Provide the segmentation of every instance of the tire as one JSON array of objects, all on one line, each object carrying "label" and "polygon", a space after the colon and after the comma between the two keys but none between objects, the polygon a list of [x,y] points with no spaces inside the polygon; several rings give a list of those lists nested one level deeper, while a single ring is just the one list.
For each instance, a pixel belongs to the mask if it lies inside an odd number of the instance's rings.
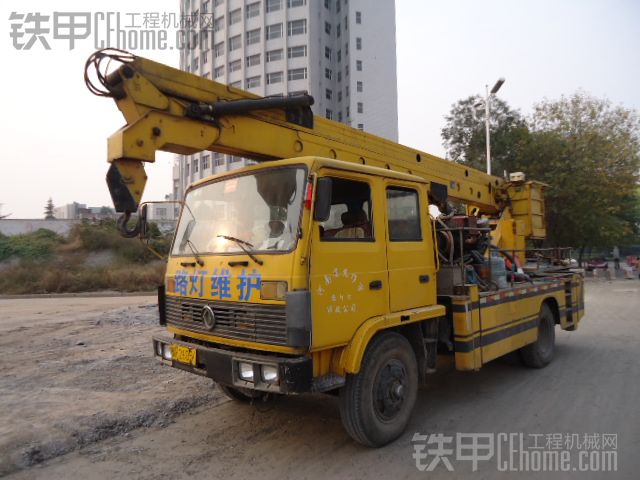
[{"label": "tire", "polygon": [[386,332],[375,337],[367,348],[359,373],[347,376],[345,386],[341,388],[339,399],[341,419],[346,430],[353,439],[363,445],[371,447],[380,447],[393,441],[403,433],[410,418],[417,397],[418,383],[418,366],[413,349],[405,337],[394,332]]},{"label": "tire", "polygon": [[548,304],[543,304],[538,317],[538,339],[533,343],[521,348],[520,353],[523,362],[527,367],[534,368],[545,368],[552,360],[554,355],[555,343],[555,319],[552,311]]},{"label": "tire", "polygon": [[225,395],[232,400],[243,403],[251,403],[257,401],[263,400],[267,393],[259,391],[238,387],[233,387],[225,385],[219,384],[217,385]]}]

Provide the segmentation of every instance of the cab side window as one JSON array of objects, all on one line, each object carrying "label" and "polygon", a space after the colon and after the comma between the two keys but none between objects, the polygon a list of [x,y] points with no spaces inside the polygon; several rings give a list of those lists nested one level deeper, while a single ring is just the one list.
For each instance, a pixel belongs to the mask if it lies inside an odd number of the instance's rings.
[{"label": "cab side window", "polygon": [[371,211],[371,192],[368,183],[332,177],[332,202],[329,219],[320,225],[320,238],[324,241],[374,241]]},{"label": "cab side window", "polygon": [[395,187],[388,187],[387,192],[388,226],[390,241],[422,241],[418,191],[409,188]]}]

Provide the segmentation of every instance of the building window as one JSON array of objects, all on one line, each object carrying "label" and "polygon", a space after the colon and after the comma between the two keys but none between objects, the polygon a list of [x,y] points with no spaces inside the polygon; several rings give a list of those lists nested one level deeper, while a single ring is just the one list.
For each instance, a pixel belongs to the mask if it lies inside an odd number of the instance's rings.
[{"label": "building window", "polygon": [[292,58],[305,57],[307,56],[307,48],[306,44],[301,46],[288,47],[288,58]]},{"label": "building window", "polygon": [[221,153],[217,153],[217,152],[213,154],[214,167],[215,166],[220,166],[224,164],[224,155]]},{"label": "building window", "polygon": [[228,85],[235,88],[241,88],[241,84],[242,82],[240,80],[229,83],[231,84]]},{"label": "building window", "polygon": [[214,45],[214,57],[218,58],[219,57],[225,54],[225,46],[224,42],[220,42]]},{"label": "building window", "polygon": [[246,6],[245,11],[246,17],[247,19],[256,17],[260,15],[260,2],[255,2]]},{"label": "building window", "polygon": [[332,90],[330,89],[326,89],[325,94],[325,96],[327,100],[332,100]]},{"label": "building window", "polygon": [[361,24],[362,22],[362,13],[358,11],[356,11],[356,24]]},{"label": "building window", "polygon": [[214,73],[214,77],[217,78],[224,76],[224,66],[220,66],[220,67],[215,68]]},{"label": "building window", "polygon": [[201,10],[202,8],[202,13],[204,14],[208,13],[209,0],[208,2],[208,0],[202,3],[202,5]]},{"label": "building window", "polygon": [[306,0],[287,0],[287,4],[288,8],[298,7],[306,5]]},{"label": "building window", "polygon": [[348,63],[346,66],[345,64],[345,77],[349,76],[350,70]]},{"label": "building window", "polygon": [[293,36],[297,35],[306,34],[307,30],[307,24],[306,19],[301,19],[299,20],[289,21],[287,25],[288,25],[288,36]]},{"label": "building window", "polygon": [[219,17],[214,21],[214,32],[218,32],[224,29],[224,27],[225,17],[223,16]]},{"label": "building window", "polygon": [[247,90],[248,89],[255,88],[260,86],[261,82],[261,77],[259,76],[252,76],[254,77],[250,77],[246,78],[246,82],[245,82]]},{"label": "building window", "polygon": [[235,156],[230,156],[229,161],[229,163],[236,163],[241,161],[241,157]]},{"label": "building window", "polygon": [[349,43],[347,43],[349,42],[345,43],[345,56],[348,56],[349,54]]},{"label": "building window", "polygon": [[357,105],[357,112],[359,113],[363,113],[363,104],[362,102],[358,102]]},{"label": "building window", "polygon": [[331,80],[332,76],[332,70],[328,68],[325,68],[325,78]]},{"label": "building window", "polygon": [[266,81],[268,85],[282,83],[283,81],[283,72],[274,72],[272,73],[268,73],[266,76]]},{"label": "building window", "polygon": [[346,114],[347,120],[350,116],[350,108],[348,105],[346,108]]},{"label": "building window", "polygon": [[241,61],[239,60],[234,60],[236,61],[229,62],[228,68],[230,73],[233,72],[237,71],[241,69]]},{"label": "building window", "polygon": [[230,38],[229,41],[229,51],[233,51],[238,49],[242,47],[242,42],[241,35],[237,35],[235,36]]},{"label": "building window", "polygon": [[208,63],[208,51],[206,51],[202,53],[202,63],[203,65],[207,63]]},{"label": "building window", "polygon": [[345,88],[345,96],[348,98],[350,95],[350,90],[348,84]]},{"label": "building window", "polygon": [[325,58],[329,60],[331,60],[331,54],[332,52],[330,47],[325,47]]},{"label": "building window", "polygon": [[272,12],[281,10],[282,6],[282,0],[266,0],[266,12]]},{"label": "building window", "polygon": [[283,33],[283,25],[284,24],[280,23],[278,24],[268,25],[266,28],[266,39],[268,40],[281,38]]},{"label": "building window", "polygon": [[281,49],[277,49],[275,50],[271,50],[266,53],[266,62],[270,62],[282,60],[283,58],[283,50]]},{"label": "building window", "polygon": [[338,114],[338,121],[341,122],[343,121],[343,116],[341,111],[339,111]]},{"label": "building window", "polygon": [[214,6],[217,6],[215,7],[222,5],[224,2],[224,0],[214,0]]},{"label": "building window", "polygon": [[357,60],[356,63],[356,67],[357,71],[362,71],[363,69],[363,62],[361,60]]},{"label": "building window", "polygon": [[260,42],[261,32],[261,28],[256,28],[258,29],[251,30],[247,32],[246,33],[246,45],[250,45],[255,44]]},{"label": "building window", "polygon": [[333,114],[331,110],[330,109],[326,109],[326,118],[328,119],[332,119]]},{"label": "building window", "polygon": [[194,57],[192,63],[192,70],[195,74],[198,68],[199,59],[198,57]]},{"label": "building window", "polygon": [[331,25],[330,23],[325,21],[325,31],[327,34],[331,34]]},{"label": "building window", "polygon": [[340,82],[342,81],[342,74],[341,70],[338,70],[337,77],[337,81]]},{"label": "building window", "polygon": [[338,39],[339,38],[341,37],[341,26],[338,22],[336,29],[336,33]]},{"label": "building window", "polygon": [[203,155],[202,160],[202,170],[208,169],[209,167],[209,155]]},{"label": "building window", "polygon": [[330,10],[330,0],[324,0],[324,4],[325,8]]},{"label": "building window", "polygon": [[336,12],[340,12],[341,9],[340,0],[336,0]]},{"label": "building window", "polygon": [[362,131],[364,130],[364,124],[362,123],[358,123],[357,126],[358,129]]},{"label": "building window", "polygon": [[341,50],[338,50],[337,53],[337,61],[340,62],[341,62]]},{"label": "building window", "polygon": [[260,64],[261,62],[261,56],[260,54],[257,54],[246,57],[246,66],[249,67],[255,66]]},{"label": "building window", "polygon": [[300,68],[296,69],[292,69],[288,70],[288,79],[289,81],[306,79],[307,77],[307,68]]},{"label": "building window", "polygon": [[358,37],[356,39],[356,49],[358,50],[362,50],[362,38]]},{"label": "building window", "polygon": [[341,102],[342,100],[342,91],[338,91],[337,98],[338,98],[338,102]]},{"label": "building window", "polygon": [[188,163],[186,163],[185,168],[185,173],[188,178],[190,174],[190,164]]},{"label": "building window", "polygon": [[196,173],[199,171],[199,160],[198,158],[194,158],[193,161],[193,172]]},{"label": "building window", "polygon": [[242,15],[241,8],[239,8],[234,10],[229,13],[229,25],[232,25],[237,23],[241,21],[242,19]]},{"label": "building window", "polygon": [[344,27],[345,33],[348,29],[348,19],[347,15],[345,15],[344,20]]},{"label": "building window", "polygon": [[357,88],[357,92],[363,92],[363,82],[361,81],[357,81],[357,85],[356,83]]}]

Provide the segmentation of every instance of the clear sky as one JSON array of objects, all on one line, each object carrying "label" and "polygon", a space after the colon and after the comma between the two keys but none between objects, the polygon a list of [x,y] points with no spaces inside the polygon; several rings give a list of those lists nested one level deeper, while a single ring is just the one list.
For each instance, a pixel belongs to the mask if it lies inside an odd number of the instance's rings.
[{"label": "clear sky", "polygon": [[[484,92],[484,86],[502,76],[507,79],[499,95],[527,115],[533,104],[544,98],[553,99],[580,89],[640,111],[640,0],[396,0],[400,142],[444,157],[440,134],[445,116],[454,102],[469,95]],[[123,118],[111,100],[95,97],[88,92],[83,81],[84,61],[95,50],[93,33],[87,40],[78,40],[73,50],[69,51],[68,42],[45,35],[52,50],[44,50],[38,41],[29,51],[15,49],[10,38],[11,13],[98,12],[140,13],[135,17],[123,17],[123,24],[132,20],[139,25],[143,12],[179,12],[179,0],[96,1],[6,0],[0,4],[0,58],[2,62],[0,86],[0,201],[3,214],[12,213],[11,218],[41,218],[48,197],[60,206],[75,201],[95,206],[111,204],[104,178],[106,171],[106,138],[123,124]],[[146,168],[149,177],[145,200],[160,199],[170,191],[172,154],[159,154],[155,165]],[[135,53],[175,66],[178,62],[178,50],[154,51],[144,50]]]}]

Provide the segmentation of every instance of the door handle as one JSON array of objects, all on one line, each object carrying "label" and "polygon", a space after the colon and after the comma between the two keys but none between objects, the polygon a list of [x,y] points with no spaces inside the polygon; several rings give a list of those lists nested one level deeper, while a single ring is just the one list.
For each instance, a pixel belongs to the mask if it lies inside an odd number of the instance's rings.
[{"label": "door handle", "polygon": [[378,290],[382,289],[382,281],[380,280],[374,280],[369,283],[369,288],[372,290]]},{"label": "door handle", "polygon": [[430,276],[426,274],[419,276],[419,282],[422,283],[429,283],[430,279]]}]

